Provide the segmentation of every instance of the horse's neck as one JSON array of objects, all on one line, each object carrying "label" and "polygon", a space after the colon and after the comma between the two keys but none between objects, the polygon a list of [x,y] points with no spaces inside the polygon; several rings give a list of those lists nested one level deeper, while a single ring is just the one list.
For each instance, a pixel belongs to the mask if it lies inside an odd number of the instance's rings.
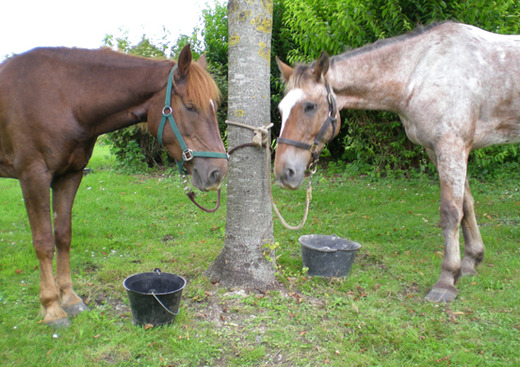
[{"label": "horse's neck", "polygon": [[[146,121],[147,114],[151,99],[155,94],[163,89],[167,83],[168,75],[172,65],[167,63],[159,63],[144,67],[115,68],[109,73],[97,76],[95,70],[92,75],[92,82],[85,81],[83,86],[87,94],[79,93],[81,100],[75,102],[82,112],[77,115],[83,118],[83,123],[94,127],[96,134],[106,133],[138,123]],[[85,94],[88,98],[82,98]]]},{"label": "horse's neck", "polygon": [[410,47],[410,42],[417,42],[413,39],[408,41],[386,46],[369,51],[357,53],[353,56],[343,55],[334,58],[327,74],[327,79],[336,93],[338,108],[343,109],[355,109],[384,110],[398,113],[406,93],[406,84],[413,69],[413,63],[419,55],[416,49]]}]

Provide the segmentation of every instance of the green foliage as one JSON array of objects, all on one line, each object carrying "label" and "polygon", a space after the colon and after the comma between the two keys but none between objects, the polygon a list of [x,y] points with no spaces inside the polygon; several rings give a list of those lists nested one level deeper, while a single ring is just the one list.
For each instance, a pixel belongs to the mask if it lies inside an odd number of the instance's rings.
[{"label": "green foliage", "polygon": [[520,171],[520,144],[511,144],[509,145],[493,146],[474,151],[470,154],[469,163],[469,171],[471,175],[480,179],[501,179],[507,177],[511,172]]},{"label": "green foliage", "polygon": [[110,150],[118,159],[117,167],[134,173],[143,172],[151,168],[169,165],[175,162],[168,154],[166,149],[161,146],[157,140],[152,136],[144,125],[140,124],[113,132],[106,135],[106,139],[110,145]]},{"label": "green foliage", "polygon": [[107,35],[104,41],[104,45],[124,53],[151,58],[165,59],[169,46],[166,34],[162,39],[159,45],[152,44],[152,43],[144,34],[137,45],[132,45],[128,39],[128,34],[124,34],[121,36],[116,38],[112,35]]},{"label": "green foliage", "polygon": [[[474,25],[493,32],[519,34],[520,30],[520,8],[515,0],[498,1],[474,0],[443,1],[437,0],[284,0],[283,27],[281,34],[291,49],[286,52],[289,63],[310,62],[317,59],[323,49],[333,55],[382,39],[398,35],[411,30],[417,25],[446,20],[454,20]],[[337,139],[328,146],[333,159],[341,159],[358,166],[362,172],[378,175],[388,174],[396,170],[433,172],[433,165],[426,163],[428,159],[422,148],[414,146],[406,139],[404,130],[396,115],[381,112],[349,111],[343,113],[344,126]],[[479,165],[492,170],[491,162],[507,161],[518,162],[520,157],[517,153],[518,149],[507,146],[494,148],[473,154]],[[499,158],[491,158],[491,154],[498,154]]]}]

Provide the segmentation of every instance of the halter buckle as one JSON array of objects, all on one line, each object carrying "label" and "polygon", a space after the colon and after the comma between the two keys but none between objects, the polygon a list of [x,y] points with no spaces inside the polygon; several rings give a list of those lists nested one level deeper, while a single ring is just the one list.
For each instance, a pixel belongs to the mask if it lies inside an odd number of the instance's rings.
[{"label": "halter buckle", "polygon": [[183,151],[183,160],[186,161],[191,161],[189,160],[193,159],[193,151],[191,149],[187,149]]},{"label": "halter buckle", "polygon": [[319,159],[313,159],[313,160],[309,165],[308,169],[309,171],[312,175],[316,173],[318,165],[318,163]]}]

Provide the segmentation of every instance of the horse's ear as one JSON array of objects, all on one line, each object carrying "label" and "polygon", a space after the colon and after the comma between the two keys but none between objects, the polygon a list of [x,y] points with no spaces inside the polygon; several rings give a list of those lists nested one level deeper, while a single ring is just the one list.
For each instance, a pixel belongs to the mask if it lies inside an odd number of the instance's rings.
[{"label": "horse's ear", "polygon": [[202,68],[207,69],[207,63],[206,54],[204,54],[197,60],[197,64],[199,64]]},{"label": "horse's ear", "polygon": [[275,58],[282,76],[283,80],[286,82],[289,80],[294,71],[294,69],[288,65],[284,63],[276,56],[275,57]]},{"label": "horse's ear", "polygon": [[318,81],[321,79],[321,76],[326,74],[328,70],[329,66],[329,55],[324,51],[323,50],[320,56],[316,62],[316,65],[314,71],[315,76]]},{"label": "horse's ear", "polygon": [[187,75],[192,59],[192,54],[190,46],[190,44],[187,44],[182,50],[179,56],[178,63],[178,69],[180,73],[181,77],[185,77]]}]

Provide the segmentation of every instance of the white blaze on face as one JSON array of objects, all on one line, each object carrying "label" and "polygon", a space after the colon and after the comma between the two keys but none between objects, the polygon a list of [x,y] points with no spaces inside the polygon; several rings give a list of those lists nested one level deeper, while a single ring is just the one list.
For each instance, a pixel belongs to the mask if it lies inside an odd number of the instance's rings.
[{"label": "white blaze on face", "polygon": [[303,100],[305,95],[302,89],[297,88],[290,91],[283,99],[280,103],[278,107],[280,111],[282,119],[282,123],[280,132],[280,136],[281,136],[287,120],[293,107],[299,102]]}]

